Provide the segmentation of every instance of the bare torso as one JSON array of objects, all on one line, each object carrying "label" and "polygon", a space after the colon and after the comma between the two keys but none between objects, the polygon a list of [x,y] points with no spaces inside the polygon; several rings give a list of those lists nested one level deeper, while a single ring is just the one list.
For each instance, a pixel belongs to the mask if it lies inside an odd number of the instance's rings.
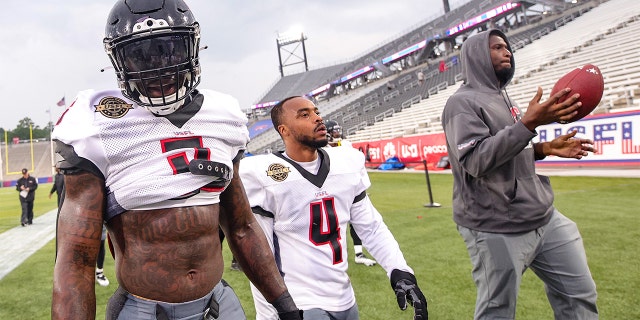
[{"label": "bare torso", "polygon": [[173,303],[189,301],[203,297],[212,290],[222,277],[223,263],[219,233],[219,204],[212,205],[162,209],[145,211],[128,211],[111,219],[107,225],[115,256],[117,277],[120,285],[128,292],[143,298]]}]

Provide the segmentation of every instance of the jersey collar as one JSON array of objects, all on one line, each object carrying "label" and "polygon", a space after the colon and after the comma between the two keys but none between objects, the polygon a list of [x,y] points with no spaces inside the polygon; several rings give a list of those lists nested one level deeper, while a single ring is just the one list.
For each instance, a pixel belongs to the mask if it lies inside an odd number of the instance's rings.
[{"label": "jersey collar", "polygon": [[318,171],[315,175],[311,173],[303,168],[296,162],[284,156],[283,151],[272,153],[275,155],[286,161],[292,165],[304,178],[317,187],[321,188],[325,181],[328,176],[330,168],[330,160],[327,153],[322,148],[318,148],[319,159],[320,163],[320,167]]}]

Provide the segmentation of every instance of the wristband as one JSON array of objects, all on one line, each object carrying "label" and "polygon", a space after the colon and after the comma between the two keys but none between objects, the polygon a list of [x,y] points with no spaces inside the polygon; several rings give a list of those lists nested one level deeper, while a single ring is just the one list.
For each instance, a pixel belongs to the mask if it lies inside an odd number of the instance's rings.
[{"label": "wristband", "polygon": [[298,309],[288,291],[285,291],[281,296],[271,303],[274,306],[278,313],[285,313],[293,311],[297,311]]}]

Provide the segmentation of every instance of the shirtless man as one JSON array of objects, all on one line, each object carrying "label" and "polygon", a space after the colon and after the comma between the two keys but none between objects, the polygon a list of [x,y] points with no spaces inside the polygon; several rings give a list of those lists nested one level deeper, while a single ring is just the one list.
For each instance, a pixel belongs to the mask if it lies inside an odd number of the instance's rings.
[{"label": "shirtless man", "polygon": [[220,226],[227,236],[231,250],[247,276],[278,311],[280,319],[302,319],[279,273],[267,241],[252,213],[238,173],[238,165],[248,140],[245,117],[234,98],[214,91],[196,89],[201,77],[198,56],[200,34],[199,25],[183,0],[119,0],[108,15],[104,46],[117,74],[119,90],[82,91],[57,122],[54,132],[56,151],[65,159],[57,165],[65,175],[66,189],[59,216],[57,232],[57,257],[54,272],[52,319],[95,319],[96,304],[94,271],[100,243],[103,219],[108,227],[119,288],[110,300],[107,312],[107,319],[245,319],[244,313],[232,289],[222,280],[223,262],[218,231]]}]

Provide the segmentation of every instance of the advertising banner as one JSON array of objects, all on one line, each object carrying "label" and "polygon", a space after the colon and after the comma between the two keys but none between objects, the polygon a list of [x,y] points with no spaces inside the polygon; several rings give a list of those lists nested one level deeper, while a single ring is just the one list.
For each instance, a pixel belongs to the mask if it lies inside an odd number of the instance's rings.
[{"label": "advertising banner", "polygon": [[429,170],[434,169],[440,158],[447,155],[446,144],[444,133],[433,134],[398,138],[365,142],[354,142],[353,147],[358,149],[366,155],[371,167],[381,163],[396,155],[402,163],[407,167],[418,167],[423,166],[423,160],[426,160]]},{"label": "advertising banner", "polygon": [[[640,166],[640,110],[631,112],[613,113],[589,116],[570,124],[551,124],[538,127],[538,135],[533,139],[533,143],[550,141],[560,135],[565,134],[573,130],[578,130],[577,136],[593,140],[597,151],[579,160],[562,158],[551,156],[537,162],[539,166]],[[370,167],[374,167],[391,157],[396,156],[408,167],[420,167],[423,160],[427,161],[428,170],[439,169],[435,166],[443,156],[447,156],[446,143],[444,133],[414,136],[364,142],[354,142],[353,146],[358,149],[366,155]]]}]

